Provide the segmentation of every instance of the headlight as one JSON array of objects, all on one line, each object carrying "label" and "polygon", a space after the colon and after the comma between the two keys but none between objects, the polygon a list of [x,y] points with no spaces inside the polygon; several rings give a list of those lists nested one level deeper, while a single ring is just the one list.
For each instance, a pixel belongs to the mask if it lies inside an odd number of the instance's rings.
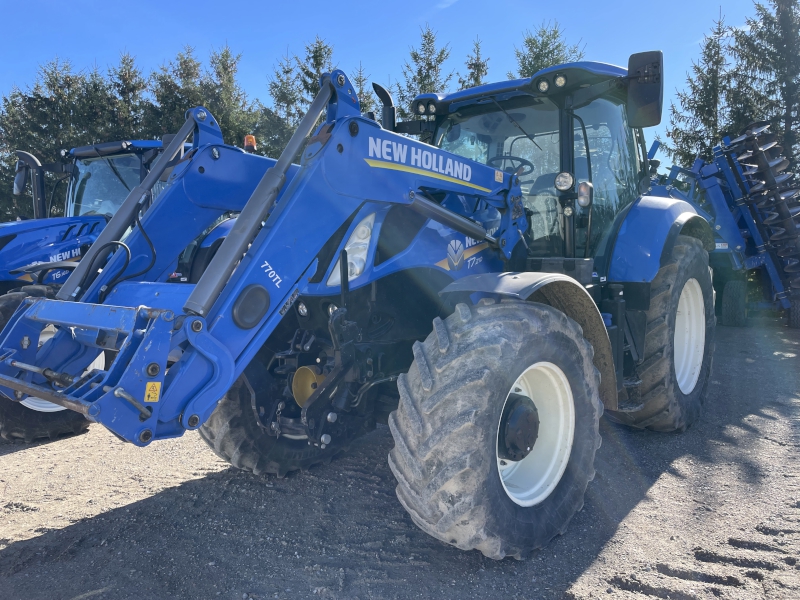
[{"label": "headlight", "polygon": [[424,102],[420,102],[417,106],[417,112],[420,114],[425,114],[426,108]]},{"label": "headlight", "polygon": [[574,183],[574,178],[572,174],[567,172],[561,172],[556,176],[555,181],[555,185],[556,189],[563,192],[567,191],[573,187]]},{"label": "headlight", "polygon": [[549,89],[549,82],[545,79],[541,79],[537,84],[537,89],[542,93],[546,93]]},{"label": "headlight", "polygon": [[[371,236],[375,218],[375,213],[372,213],[360,221],[351,234],[346,243],[344,248],[347,252],[348,270],[348,281],[351,281],[361,275],[365,270],[368,251],[370,246]],[[336,263],[325,285],[333,287],[341,285],[340,266],[340,258]]]},{"label": "headlight", "polygon": [[434,103],[429,103],[428,106],[428,111],[430,114],[434,114],[436,111],[436,107]]},{"label": "headlight", "polygon": [[565,75],[558,74],[555,78],[554,82],[555,82],[556,87],[564,87],[566,84],[567,80]]}]

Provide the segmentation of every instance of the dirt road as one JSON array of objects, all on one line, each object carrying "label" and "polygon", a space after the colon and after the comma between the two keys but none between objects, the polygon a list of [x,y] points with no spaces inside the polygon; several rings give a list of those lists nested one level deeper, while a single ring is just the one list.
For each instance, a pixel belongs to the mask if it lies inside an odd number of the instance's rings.
[{"label": "dirt road", "polygon": [[800,599],[800,333],[763,324],[746,329],[718,328],[717,351],[703,421],[684,435],[665,435],[627,430],[604,422],[595,480],[589,487],[586,504],[564,535],[524,563],[510,559],[497,562],[441,544],[417,530],[394,496],[394,480],[385,460],[393,441],[384,426],[360,441],[348,456],[318,469],[281,480],[238,472],[216,458],[196,434],[141,450],[121,442],[97,425],[80,437],[34,446],[0,443],[0,599],[335,598],[659,598]]}]

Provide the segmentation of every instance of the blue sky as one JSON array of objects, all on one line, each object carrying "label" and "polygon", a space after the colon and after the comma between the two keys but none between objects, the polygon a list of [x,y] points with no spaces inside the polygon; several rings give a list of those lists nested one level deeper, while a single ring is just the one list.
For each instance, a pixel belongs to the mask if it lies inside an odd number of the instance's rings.
[{"label": "blue sky", "polygon": [[668,108],[676,87],[682,87],[701,40],[722,8],[728,25],[742,25],[753,12],[752,0],[727,0],[722,4],[705,0],[674,0],[667,2],[620,0],[615,2],[516,0],[439,0],[391,2],[359,1],[335,3],[316,1],[274,2],[244,2],[239,0],[178,2],[168,0],[76,1],[49,2],[30,0],[4,3],[4,53],[0,75],[0,94],[7,94],[13,85],[24,86],[33,82],[38,64],[57,58],[69,59],[76,69],[105,68],[116,63],[122,50],[131,53],[146,72],[170,60],[186,43],[194,47],[199,58],[205,61],[210,51],[226,44],[241,55],[241,81],[249,94],[268,102],[267,81],[280,55],[302,53],[304,44],[318,35],[334,46],[334,58],[338,66],[351,74],[361,61],[372,80],[387,84],[399,77],[410,46],[418,45],[420,28],[428,23],[452,49],[448,68],[461,72],[476,35],[481,38],[485,55],[489,57],[489,80],[502,80],[515,67],[514,46],[520,46],[523,33],[544,21],[559,20],[569,40],[586,44],[586,59],[625,65],[631,52],[659,49],[664,52],[666,77],[665,117],[660,127],[647,132],[648,144],[668,120]]}]

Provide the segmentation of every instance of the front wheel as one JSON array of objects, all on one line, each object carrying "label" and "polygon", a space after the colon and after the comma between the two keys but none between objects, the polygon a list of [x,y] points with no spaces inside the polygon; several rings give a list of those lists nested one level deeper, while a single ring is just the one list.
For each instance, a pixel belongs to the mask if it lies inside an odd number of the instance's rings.
[{"label": "front wheel", "polygon": [[[90,423],[80,414],[35,397],[29,397],[21,402],[13,401],[0,395],[0,437],[9,440],[22,440],[28,443],[44,438],[53,440],[65,435],[81,433],[87,429]],[[30,285],[0,296],[0,333],[26,297],[43,297],[54,298],[56,289],[51,286]],[[45,329],[40,339],[40,344],[53,334]]]},{"label": "front wheel", "polygon": [[593,351],[576,322],[552,307],[527,302],[506,301],[472,307],[459,303],[454,314],[443,321],[435,319],[433,333],[422,343],[414,344],[414,361],[408,373],[397,380],[401,403],[388,421],[396,445],[389,455],[390,466],[397,479],[397,496],[421,530],[463,550],[478,549],[489,558],[500,559],[510,555],[520,559],[564,532],[573,515],[583,506],[585,491],[594,474],[594,456],[600,445],[599,421],[603,409],[599,397],[599,374],[592,363]]},{"label": "front wheel", "polygon": [[363,421],[360,426],[346,430],[348,435],[334,435],[331,443],[322,447],[310,444],[304,435],[283,435],[279,437],[269,434],[257,415],[264,409],[268,410],[281,395],[283,384],[271,375],[265,366],[257,360],[253,360],[221,400],[207,421],[198,430],[201,437],[219,457],[237,468],[260,474],[272,474],[283,477],[291,471],[306,470],[315,465],[330,462],[333,457],[345,451],[354,438],[367,432],[373,425],[371,421]]}]

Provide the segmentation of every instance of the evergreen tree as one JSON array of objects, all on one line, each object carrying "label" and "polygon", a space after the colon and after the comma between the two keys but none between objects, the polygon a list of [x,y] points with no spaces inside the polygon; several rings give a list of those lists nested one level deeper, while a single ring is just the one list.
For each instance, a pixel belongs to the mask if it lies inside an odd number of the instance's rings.
[{"label": "evergreen tree", "polygon": [[244,136],[253,133],[260,115],[262,106],[258,101],[251,101],[237,80],[238,67],[241,55],[235,55],[227,45],[218,52],[212,52],[209,61],[209,68],[202,74],[199,85],[200,94],[205,105],[216,118],[226,143],[239,146],[243,144]]},{"label": "evergreen tree", "polygon": [[443,65],[450,55],[450,48],[448,43],[437,49],[436,40],[436,34],[427,23],[421,30],[421,40],[419,48],[410,47],[410,61],[406,61],[402,67],[403,82],[398,82],[395,87],[397,99],[397,112],[402,119],[406,120],[416,117],[411,108],[412,101],[418,94],[444,92],[453,76],[454,72],[445,73]]},{"label": "evergreen tree", "polygon": [[754,95],[751,115],[740,110],[731,123],[731,127],[740,129],[752,120],[763,119],[771,120],[775,125],[772,130],[779,135],[784,152],[792,165],[790,169],[796,169],[800,158],[800,85],[800,0],[769,0],[768,5],[755,3],[755,16],[747,19],[747,28],[737,29],[734,33],[735,42],[733,50],[736,60],[736,71],[739,76],[736,82],[736,93],[741,97],[750,93]]},{"label": "evergreen tree", "polygon": [[[369,75],[365,73],[364,66],[360,63],[352,79],[353,84],[360,103],[360,109],[362,113],[375,112],[379,110],[378,103],[369,80]],[[377,115],[379,119],[381,115]]]},{"label": "evergreen tree", "polygon": [[411,48],[409,54],[411,61],[404,62],[402,69],[404,82],[395,83],[395,90],[397,97],[397,113],[400,118],[406,120],[413,118],[420,118],[411,111],[411,104],[415,97],[421,94],[443,92],[453,77],[453,72],[444,73],[444,63],[450,56],[450,44],[446,44],[440,48],[436,48],[436,34],[427,23],[420,31],[420,43],[419,48]]},{"label": "evergreen tree", "polygon": [[709,34],[704,36],[699,60],[692,63],[692,73],[686,76],[686,90],[677,92],[678,106],[674,102],[670,108],[670,127],[666,133],[672,142],[665,144],[665,151],[679,164],[689,166],[698,154],[707,160],[713,158],[713,146],[719,143],[722,131],[726,126],[728,117],[727,113],[726,92],[729,86],[730,78],[728,70],[729,65],[726,55],[726,46],[730,33],[721,15]]},{"label": "evergreen tree", "polygon": [[[540,70],[554,65],[581,60],[584,56],[585,45],[581,47],[581,42],[572,45],[567,43],[564,37],[564,32],[557,20],[553,22],[544,22],[533,32],[526,30],[523,35],[522,47],[514,49],[518,67],[517,77],[523,78],[530,77]],[[512,73],[508,73],[509,79],[516,76]]]},{"label": "evergreen tree", "polygon": [[477,86],[484,84],[488,71],[488,58],[483,58],[481,51],[481,41],[477,36],[473,43],[473,50],[472,54],[468,55],[466,62],[467,71],[465,75],[459,74],[458,78],[459,88],[461,90]]},{"label": "evergreen tree", "polygon": [[317,35],[314,41],[305,45],[305,58],[295,57],[297,68],[297,79],[301,93],[302,112],[304,115],[308,107],[320,90],[320,78],[325,73],[329,73],[335,68],[332,61],[333,53],[333,48]]},{"label": "evergreen tree", "polygon": [[105,132],[105,136],[109,139],[123,139],[140,138],[146,136],[145,125],[146,106],[151,103],[145,97],[147,82],[140,69],[136,66],[134,57],[127,53],[122,53],[118,66],[109,69],[108,78],[108,88],[112,94],[111,110],[113,118]]},{"label": "evergreen tree", "polygon": [[187,45],[183,51],[178,53],[174,61],[162,66],[150,75],[150,89],[154,102],[148,105],[147,128],[156,138],[169,133],[176,133],[184,123],[186,110],[204,103],[200,88],[201,64],[195,57],[193,48]]},{"label": "evergreen tree", "polygon": [[269,93],[271,97],[276,114],[290,126],[296,125],[302,116],[302,94],[295,59],[287,55],[281,58],[278,64],[273,70],[273,75],[268,84]]}]

